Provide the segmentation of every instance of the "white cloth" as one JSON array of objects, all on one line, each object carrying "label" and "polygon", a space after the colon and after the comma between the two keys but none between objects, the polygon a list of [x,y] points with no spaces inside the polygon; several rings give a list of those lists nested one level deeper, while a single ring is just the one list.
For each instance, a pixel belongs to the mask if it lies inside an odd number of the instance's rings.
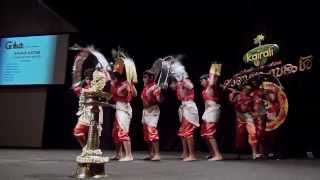
[{"label": "white cloth", "polygon": [[158,122],[160,114],[160,109],[158,105],[153,105],[153,106],[146,108],[143,109],[142,119],[142,123],[152,127],[157,127]]},{"label": "white cloth", "polygon": [[215,101],[206,101],[205,104],[205,111],[202,117],[203,120],[207,122],[218,122],[220,116],[221,110],[220,112],[220,107],[221,105],[216,103]]},{"label": "white cloth", "polygon": [[180,105],[178,113],[179,113],[179,119],[181,123],[183,117],[188,121],[197,127],[201,126],[200,125],[199,122],[199,118],[198,111],[197,107],[194,101],[191,100],[187,101],[182,101],[181,105]]},{"label": "white cloth", "polygon": [[132,109],[130,103],[125,102],[121,102],[117,101],[116,104],[116,120],[118,121],[120,128],[127,132],[129,132],[129,128],[132,116]]}]

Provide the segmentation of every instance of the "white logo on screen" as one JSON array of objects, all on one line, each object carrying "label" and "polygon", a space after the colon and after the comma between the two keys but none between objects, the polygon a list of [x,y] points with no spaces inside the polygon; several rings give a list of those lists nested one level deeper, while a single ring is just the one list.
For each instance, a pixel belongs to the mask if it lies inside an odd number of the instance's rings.
[{"label": "white logo on screen", "polygon": [[5,48],[8,49],[20,49],[24,48],[24,44],[21,42],[11,41],[7,41],[5,44]]}]

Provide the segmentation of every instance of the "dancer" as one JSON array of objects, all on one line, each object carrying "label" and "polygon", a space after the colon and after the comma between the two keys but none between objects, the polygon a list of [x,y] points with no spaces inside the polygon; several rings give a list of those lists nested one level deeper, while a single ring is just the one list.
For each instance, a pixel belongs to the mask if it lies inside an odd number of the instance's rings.
[{"label": "dancer", "polygon": [[133,159],[131,148],[131,143],[129,135],[129,129],[132,116],[132,109],[130,103],[133,97],[137,97],[137,92],[133,83],[133,82],[137,82],[136,78],[136,72],[135,67],[133,61],[122,53],[118,53],[114,67],[113,71],[114,73],[114,79],[111,86],[112,95],[114,100],[116,104],[116,111],[114,124],[112,134],[116,149],[116,156],[111,159],[122,161],[132,161]]},{"label": "dancer", "polygon": [[144,134],[144,141],[146,141],[148,145],[149,149],[149,157],[145,158],[145,159],[149,160],[156,161],[160,160],[159,145],[159,137],[157,127],[158,122],[160,114],[160,110],[158,104],[160,103],[161,99],[161,91],[159,87],[155,82],[155,73],[150,70],[146,70],[143,74],[143,80],[144,86],[143,90],[141,94],[141,98],[143,103],[143,112],[142,119]]},{"label": "dancer", "polygon": [[73,90],[75,94],[79,97],[79,109],[77,113],[77,116],[79,116],[78,121],[76,125],[73,130],[73,134],[76,139],[82,148],[86,145],[89,128],[90,120],[92,115],[91,112],[91,108],[83,105],[84,98],[83,94],[83,90],[85,89],[89,89],[92,80],[92,76],[94,69],[90,68],[85,70],[84,74],[85,78],[82,82],[73,87]]},{"label": "dancer", "polygon": [[[277,138],[279,134],[279,130],[278,129],[274,129],[276,130],[266,132],[264,138],[265,143],[264,144],[264,151],[266,156],[271,159],[275,158],[279,158],[279,152],[277,152],[278,148],[274,148],[277,143]],[[278,101],[276,92],[270,90],[266,92],[266,107],[267,113],[266,111],[267,116],[267,120],[271,120],[276,118],[279,112],[280,106]]]},{"label": "dancer", "polygon": [[[69,49],[74,50],[81,50],[76,56],[73,66],[72,78],[73,76],[72,88],[76,95],[79,96],[79,111],[76,113],[79,117],[78,122],[73,131],[73,134],[81,146],[81,147],[85,147],[87,139],[89,128],[90,121],[93,117],[91,110],[92,106],[83,104],[85,99],[84,94],[85,91],[103,91],[104,88],[107,82],[111,80],[108,70],[110,70],[110,66],[106,58],[92,46],[84,48],[77,45]],[[96,64],[95,68],[89,68],[82,72],[83,68],[84,61],[91,61]],[[103,114],[102,107],[99,107],[100,110],[99,115],[99,133],[101,134],[102,129],[101,126],[103,119]],[[83,73],[85,77],[82,81],[82,73]]]},{"label": "dancer", "polygon": [[229,100],[235,105],[236,117],[237,118],[236,123],[236,144],[237,148],[241,148],[242,145],[243,147],[243,141],[242,141],[245,134],[245,130],[247,131],[248,135],[248,141],[251,147],[252,151],[252,157],[253,159],[257,159],[257,143],[258,143],[255,124],[254,125],[254,120],[252,114],[253,108],[253,104],[252,97],[250,97],[250,93],[252,88],[248,85],[245,85],[243,89],[240,92],[230,88],[228,89],[232,91],[229,95]]},{"label": "dancer", "polygon": [[194,101],[194,88],[193,84],[190,79],[185,78],[179,81],[175,78],[171,77],[169,81],[169,85],[172,90],[176,91],[177,97],[181,102],[181,104],[179,108],[179,116],[180,122],[181,124],[178,132],[178,136],[180,136],[182,142],[183,150],[182,155],[181,157],[183,161],[192,161],[196,160],[195,152],[194,147],[194,137],[193,139],[194,131],[195,129],[200,126],[199,123],[198,109]]},{"label": "dancer", "polygon": [[220,115],[220,104],[218,103],[219,97],[219,88],[217,82],[218,76],[213,74],[208,75],[206,74],[200,77],[200,81],[203,88],[202,95],[205,102],[205,111],[202,117],[203,121],[201,125],[201,136],[206,142],[208,146],[210,154],[208,159],[209,161],[213,161],[222,160],[222,156],[219,149],[216,139],[216,133],[217,125]]},{"label": "dancer", "polygon": [[264,89],[260,87],[260,83],[259,85],[255,80],[253,83],[253,89],[250,95],[252,97],[253,101],[253,107],[254,123],[256,127],[257,141],[258,139],[257,150],[257,158],[264,158],[264,148],[265,144],[264,144],[267,115],[266,104],[265,102],[266,98],[265,94]]}]

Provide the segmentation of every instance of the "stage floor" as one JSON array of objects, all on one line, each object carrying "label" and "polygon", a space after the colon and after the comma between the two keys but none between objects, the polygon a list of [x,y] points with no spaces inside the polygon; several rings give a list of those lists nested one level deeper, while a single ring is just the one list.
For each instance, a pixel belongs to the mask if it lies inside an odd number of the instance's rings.
[{"label": "stage floor", "polygon": [[[107,179],[124,180],[122,179],[139,180],[162,180],[167,180],[171,179],[184,180],[206,179],[211,180],[299,180],[320,180],[320,160],[295,159],[285,160],[267,160],[263,161],[241,160],[233,160],[237,156],[228,154],[226,160],[218,162],[209,162],[204,159],[205,154],[198,153],[199,161],[189,162],[182,162],[177,159],[179,153],[169,152],[162,152],[162,156],[163,160],[159,162],[152,162],[141,160],[146,155],[145,152],[134,152],[135,160],[131,162],[120,162],[112,161],[106,164],[106,170],[109,176]],[[44,150],[0,149],[0,180],[20,179],[31,180],[42,180],[73,179],[69,176],[73,174],[76,167],[75,158],[80,152],[80,150]],[[104,151],[105,155],[112,156],[112,151]]]}]

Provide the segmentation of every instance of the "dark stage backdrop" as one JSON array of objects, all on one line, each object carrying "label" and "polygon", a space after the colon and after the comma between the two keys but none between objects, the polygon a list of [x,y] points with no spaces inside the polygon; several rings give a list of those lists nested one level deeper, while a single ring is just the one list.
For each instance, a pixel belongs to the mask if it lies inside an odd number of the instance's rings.
[{"label": "dark stage backdrop", "polygon": [[[279,58],[288,63],[296,63],[300,56],[314,55],[314,65],[312,71],[289,76],[281,79],[289,100],[289,114],[287,120],[277,131],[277,135],[274,144],[276,150],[288,155],[300,153],[311,150],[319,152],[320,144],[317,139],[320,128],[317,113],[319,105],[319,44],[319,29],[316,24],[318,15],[317,5],[308,0],[287,3],[274,0],[260,2],[251,0],[235,1],[210,1],[198,0],[194,2],[180,1],[129,1],[87,2],[83,3],[73,0],[43,0],[45,4],[76,27],[80,33],[71,34],[70,45],[76,42],[82,45],[93,44],[110,59],[110,50],[119,46],[125,49],[135,60],[140,79],[137,88],[141,92],[141,72],[150,67],[156,58],[172,54],[185,54],[184,62],[196,89],[196,102],[199,107],[200,116],[203,112],[203,104],[200,94],[201,90],[198,79],[200,75],[207,72],[211,61],[220,60],[223,64],[223,72],[221,80],[228,78],[241,69],[247,67],[242,61],[243,54],[253,47],[253,38],[259,33],[263,33],[267,36],[265,43],[276,43],[280,45],[280,51]],[[77,110],[78,100],[70,89],[71,83],[71,71],[74,53],[70,52],[67,66],[66,83],[61,85],[48,86],[46,106],[46,114],[42,139],[44,148],[80,148],[72,136],[72,130],[77,120],[75,114]],[[56,27],[68,27],[63,23],[58,23],[46,27],[46,22],[52,22],[43,14],[33,18],[41,21],[40,25],[33,23],[28,26],[26,22],[40,22],[18,18],[21,22],[14,18],[33,14],[42,10],[37,10],[37,0],[30,0],[22,6],[15,5],[14,1],[7,1],[5,12],[7,16],[1,16],[1,22],[6,28],[1,34],[7,35],[24,34],[28,28],[28,34],[39,34],[63,32],[74,32],[73,26],[62,30]],[[161,115],[159,125],[161,139],[160,144],[162,150],[177,150],[181,147],[176,132],[179,126],[177,113],[178,105],[174,95],[168,91],[165,102],[161,106]],[[232,152],[234,148],[234,111],[228,102],[225,93],[222,105],[222,116],[219,123],[218,140],[223,152]],[[146,149],[142,136],[141,116],[142,106],[140,99],[136,98],[132,101],[133,111],[133,116],[130,133],[134,150]],[[105,120],[102,140],[104,148],[112,148],[111,138],[112,110],[105,110]],[[204,151],[205,147],[197,131],[197,148]],[[27,10],[35,13],[23,13]]]}]

